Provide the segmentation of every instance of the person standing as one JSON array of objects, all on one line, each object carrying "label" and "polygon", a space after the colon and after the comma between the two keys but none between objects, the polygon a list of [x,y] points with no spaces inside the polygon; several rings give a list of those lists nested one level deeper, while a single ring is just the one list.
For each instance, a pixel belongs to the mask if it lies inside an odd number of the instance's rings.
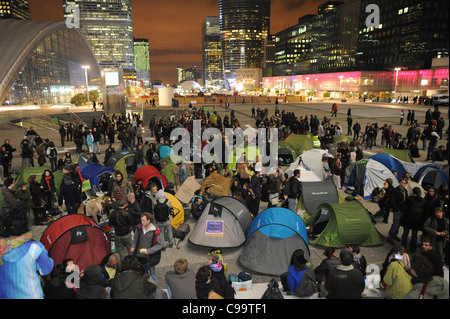
[{"label": "person standing", "polygon": [[61,125],[59,131],[61,143],[61,146],[64,147],[65,145],[65,141],[66,135],[67,133],[64,125]]},{"label": "person standing", "polygon": [[249,207],[254,218],[258,215],[261,198],[261,170],[260,168],[255,170],[255,174],[252,177],[249,184],[248,185],[248,189],[251,194],[252,198],[252,203],[251,207]]},{"label": "person standing", "polygon": [[295,175],[291,176],[285,186],[285,189],[284,194],[287,195],[288,199],[288,208],[294,212],[298,211],[297,210],[298,200],[301,194],[301,187],[300,180],[301,172],[299,169],[295,169],[293,173]]},{"label": "person standing", "polygon": [[408,182],[406,178],[402,178],[399,183],[399,186],[393,189],[392,196],[390,203],[392,208],[393,214],[393,221],[388,234],[387,242],[391,244],[391,245],[395,245],[393,241],[394,239],[400,241],[401,241],[397,236],[400,225],[400,221],[406,209],[406,201],[408,197],[408,193],[406,187]]},{"label": "person standing", "polygon": [[[173,243],[172,220],[172,204],[163,190],[162,189],[157,191],[155,204],[153,208],[153,214],[156,221],[157,226],[161,231],[163,239],[167,231],[167,235],[169,243],[169,248],[173,247]],[[163,248],[164,251],[166,249],[166,245],[165,240],[163,240],[164,243]]]},{"label": "person standing", "polygon": [[351,115],[348,115],[347,119],[348,129],[347,135],[350,136],[352,135],[352,129],[351,131],[352,127],[353,119]]},{"label": "person standing", "polygon": [[406,203],[406,208],[405,213],[403,217],[400,222],[400,225],[403,226],[402,245],[403,247],[408,248],[407,241],[410,230],[412,232],[409,250],[411,253],[415,253],[417,244],[417,237],[418,231],[423,229],[423,224],[424,216],[423,218],[424,204],[423,199],[421,196],[421,191],[419,187],[414,187],[412,191],[413,192],[412,196],[409,196]]},{"label": "person standing", "polygon": [[68,214],[77,214],[78,209],[81,205],[82,200],[81,197],[81,193],[79,189],[72,179],[72,175],[70,173],[66,173],[63,177],[63,182],[60,188],[58,198],[58,204],[61,209],[63,202],[67,210]]},{"label": "person standing", "polygon": [[17,219],[11,217],[6,220],[4,225],[6,230],[4,237],[0,238],[0,299],[43,299],[44,297],[40,276],[45,276],[51,273],[53,269],[54,263],[53,259],[49,257],[47,251],[41,242],[32,240],[32,234],[28,231],[27,220]]},{"label": "person standing", "polygon": [[448,220],[444,216],[444,211],[440,206],[434,209],[434,214],[426,220],[424,225],[424,229],[429,237],[430,237],[438,255],[444,260],[444,249],[446,242],[447,238],[449,235],[449,224]]},{"label": "person standing", "polygon": [[401,110],[400,115],[400,125],[402,125],[404,120],[404,110]]},{"label": "person standing", "polygon": [[164,239],[159,228],[153,224],[153,215],[149,213],[143,213],[141,217],[141,225],[138,230],[136,236],[134,236],[130,251],[137,259],[144,272],[152,276],[154,280],[157,280],[155,266],[159,263],[161,255],[161,251],[164,246]]},{"label": "person standing", "polygon": [[128,254],[131,248],[132,238],[131,234],[131,230],[134,225],[134,221],[130,213],[126,210],[127,206],[126,200],[120,200],[118,204],[118,209],[114,209],[114,210],[111,214],[109,221],[109,225],[115,229],[115,235],[116,251],[122,261]]}]

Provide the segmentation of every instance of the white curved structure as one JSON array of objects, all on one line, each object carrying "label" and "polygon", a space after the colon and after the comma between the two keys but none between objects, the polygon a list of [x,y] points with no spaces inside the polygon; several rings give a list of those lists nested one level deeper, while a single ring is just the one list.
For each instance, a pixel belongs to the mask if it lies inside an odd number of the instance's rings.
[{"label": "white curved structure", "polygon": [[172,100],[174,97],[174,88],[172,87],[166,87],[164,88],[158,88],[159,104],[161,106],[172,106]]}]

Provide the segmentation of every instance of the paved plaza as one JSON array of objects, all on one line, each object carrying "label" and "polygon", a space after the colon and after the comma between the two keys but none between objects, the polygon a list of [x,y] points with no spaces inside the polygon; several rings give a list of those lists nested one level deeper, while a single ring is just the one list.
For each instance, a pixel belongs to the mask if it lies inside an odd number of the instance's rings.
[{"label": "paved plaza", "polygon": [[[392,126],[405,137],[408,127],[404,122],[400,127],[400,110],[405,110],[405,122],[407,110],[414,110],[420,124],[424,123],[425,113],[430,106],[408,104],[408,105],[351,102],[344,103],[338,102],[338,112],[337,117],[330,118],[332,101],[315,101],[306,103],[279,103],[279,111],[294,112],[296,116],[317,115],[320,120],[325,116],[331,119],[332,123],[340,122],[343,129],[344,136],[347,131],[347,112],[350,107],[354,121],[359,120],[362,128],[368,123],[377,122],[380,127],[386,123]],[[161,262],[156,268],[160,286],[165,288],[164,275],[165,271],[173,270],[173,262],[180,258],[186,258],[189,263],[189,267],[195,271],[205,263],[210,248],[197,246],[190,243],[186,239],[180,243],[179,248],[168,248],[162,254]],[[270,117],[274,112],[275,104],[231,104],[229,109],[234,111],[242,126],[248,125],[254,126],[255,120],[251,118],[251,107],[268,108]],[[15,148],[20,149],[19,145],[24,135],[24,129],[0,120],[0,142],[10,138],[11,143]],[[392,246],[387,243],[381,246],[371,247],[361,247],[361,252],[366,258],[368,264],[377,264],[381,269],[381,265]],[[66,147],[61,149],[59,133],[51,129],[35,126],[35,130],[43,137],[54,141],[60,153],[68,151],[75,155],[75,143],[66,141]],[[243,269],[237,260],[243,247],[223,249],[223,256],[228,265],[228,273],[238,274]],[[145,108],[144,119],[146,125],[151,116],[155,113],[157,118],[161,116],[181,115],[184,110],[189,111],[185,104],[176,109],[167,107]],[[317,266],[323,258],[323,248],[310,244],[310,249],[313,266]],[[74,112],[82,118],[101,118],[101,111],[94,112],[88,108],[74,108]],[[30,111],[34,115],[38,114],[57,116],[66,116],[67,112],[48,110]],[[272,276],[253,274],[253,283],[258,284],[268,283]],[[385,224],[379,220],[375,226],[386,238],[391,222]],[[371,212],[375,214],[378,210],[378,205],[368,200],[361,200],[362,204]],[[32,226],[34,240],[39,240],[46,226]],[[379,134],[376,147],[371,150],[365,150],[365,159],[380,151]],[[13,169],[19,168],[21,161],[19,150],[14,153]],[[222,107],[216,104],[214,109],[223,118],[228,112]],[[448,118],[447,107],[440,109],[446,123],[444,131],[448,128]],[[439,141],[439,145],[446,145],[449,134],[445,134]],[[103,163],[104,151],[108,145],[101,145],[102,153],[99,157],[99,162]],[[426,157],[426,151],[421,151],[422,155],[416,162],[423,163]],[[193,230],[196,221],[191,216],[188,222]],[[244,294],[242,298],[261,298],[253,294]],[[261,202],[260,211],[266,208],[267,203]],[[116,141],[115,148],[120,149],[120,141]],[[148,136],[144,136],[144,140],[153,140]],[[441,165],[445,165],[445,162],[437,162]],[[338,190],[345,196],[343,190]],[[30,114],[22,113],[26,116]]]}]

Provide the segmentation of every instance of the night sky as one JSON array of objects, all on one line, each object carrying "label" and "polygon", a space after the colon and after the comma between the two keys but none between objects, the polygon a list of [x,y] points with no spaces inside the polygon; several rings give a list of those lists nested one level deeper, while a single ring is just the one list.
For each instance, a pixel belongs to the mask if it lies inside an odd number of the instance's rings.
[{"label": "night sky", "polygon": [[[149,38],[150,52],[151,81],[161,80],[165,83],[176,83],[176,66],[187,68],[194,66],[200,71],[202,67],[201,40],[201,26],[207,16],[218,16],[218,0],[167,0],[163,1],[149,0],[132,0],[133,33],[135,38]],[[297,23],[298,18],[306,14],[316,14],[318,5],[328,1],[324,0],[272,0],[271,7],[271,33],[273,34]],[[62,0],[29,0],[32,20],[63,20]]]}]

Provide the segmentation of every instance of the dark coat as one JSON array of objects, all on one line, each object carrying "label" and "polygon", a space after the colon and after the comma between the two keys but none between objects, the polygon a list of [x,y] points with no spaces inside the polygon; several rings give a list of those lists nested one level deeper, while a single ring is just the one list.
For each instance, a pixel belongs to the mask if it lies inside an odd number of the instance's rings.
[{"label": "dark coat", "polygon": [[149,282],[147,278],[139,272],[135,270],[131,270],[122,271],[109,281],[111,288],[111,299],[153,299],[152,295],[156,290],[156,286],[150,282]]}]

